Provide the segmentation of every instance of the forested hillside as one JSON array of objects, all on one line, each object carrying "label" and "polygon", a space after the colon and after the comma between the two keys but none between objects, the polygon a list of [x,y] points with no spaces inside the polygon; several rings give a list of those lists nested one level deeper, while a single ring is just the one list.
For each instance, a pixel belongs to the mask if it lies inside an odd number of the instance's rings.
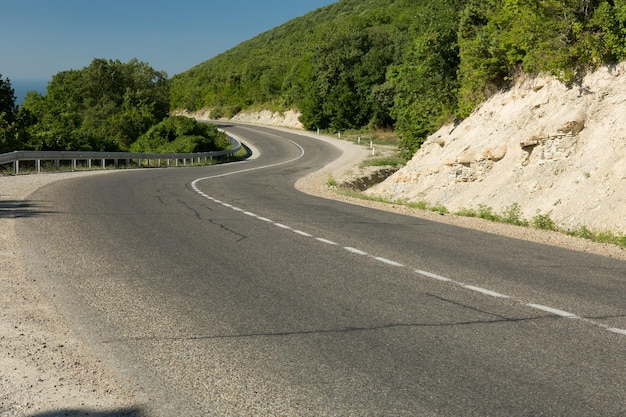
[{"label": "forested hillside", "polygon": [[[140,147],[154,149],[193,149],[221,143],[218,137],[197,138],[200,128],[185,126],[180,120],[169,120],[154,133],[147,132],[175,110],[211,109],[211,118],[229,117],[243,110],[297,110],[305,128],[335,131],[370,128],[393,128],[401,139],[401,150],[409,158],[429,135],[445,123],[467,117],[482,101],[509,86],[521,74],[551,73],[567,83],[577,83],[587,71],[626,59],[626,0],[340,0],[255,37],[226,52],[171,78],[143,62],[96,59],[84,69],[63,71],[53,77],[44,96],[31,92],[20,107],[15,106],[14,92],[8,80],[0,79],[0,152],[19,149],[126,150],[142,136]],[[178,143],[168,132],[180,132]],[[155,142],[147,145],[145,134]]]},{"label": "forested hillside", "polygon": [[304,127],[336,130],[370,127],[393,127],[402,138],[402,148],[408,155],[414,152],[429,134],[446,121],[465,117],[481,102],[495,92],[507,87],[521,73],[549,72],[568,82],[576,82],[584,72],[607,63],[619,62],[626,57],[626,0],[341,0],[260,35],[173,78],[171,86],[171,108],[193,110],[211,108],[214,116],[229,116],[248,108],[299,109]]}]

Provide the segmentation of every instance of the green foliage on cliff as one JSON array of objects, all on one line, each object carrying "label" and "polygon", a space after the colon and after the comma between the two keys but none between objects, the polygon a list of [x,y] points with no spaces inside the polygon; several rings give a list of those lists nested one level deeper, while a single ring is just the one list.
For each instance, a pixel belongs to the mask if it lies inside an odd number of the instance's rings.
[{"label": "green foliage on cliff", "polygon": [[585,71],[594,69],[603,64],[619,62],[626,58],[626,1],[620,0],[471,0],[461,14],[458,39],[460,60],[459,77],[460,86],[459,97],[459,115],[464,116],[470,113],[474,107],[495,91],[510,84],[516,74],[523,72],[532,74],[546,72],[559,76],[564,82],[576,82]]},{"label": "green foliage on cliff", "polygon": [[414,152],[427,135],[447,121],[466,116],[491,94],[509,86],[518,74],[546,72],[559,76],[564,82],[576,82],[585,71],[626,59],[626,0],[340,0],[260,35],[173,78],[171,107],[188,109],[217,108],[217,115],[227,109],[268,108],[279,110],[297,107],[302,113],[301,120],[306,127],[334,130],[369,127],[393,127],[402,138],[402,148],[408,154]]}]

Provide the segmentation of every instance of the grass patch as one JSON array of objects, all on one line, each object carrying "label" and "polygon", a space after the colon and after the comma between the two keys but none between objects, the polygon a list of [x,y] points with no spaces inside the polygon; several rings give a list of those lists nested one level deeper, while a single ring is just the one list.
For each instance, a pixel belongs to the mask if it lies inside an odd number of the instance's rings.
[{"label": "grass patch", "polygon": [[369,158],[363,161],[360,166],[365,167],[371,166],[376,167],[390,166],[396,168],[403,167],[406,163],[406,159],[402,158],[399,154],[397,155],[393,155],[376,158]]},{"label": "grass patch", "polygon": [[[371,140],[371,142],[376,145],[399,146],[400,142],[400,138],[390,129],[367,129],[363,130],[347,130],[341,132],[341,139],[356,143],[358,143],[360,137],[360,144],[369,146]],[[339,132],[333,131],[325,131],[323,132],[329,135],[337,136]]]},{"label": "grass patch", "polygon": [[423,201],[420,201],[416,202],[410,202],[402,203],[408,207],[416,209],[424,210],[428,210],[429,208],[429,206],[427,202]]},{"label": "grass patch", "polygon": [[[460,216],[479,218],[491,221],[526,227],[533,227],[537,229],[557,232],[592,241],[598,243],[604,243],[616,245],[626,249],[626,235],[622,235],[609,232],[596,232],[591,230],[585,226],[580,226],[574,229],[568,230],[560,228],[554,220],[547,214],[537,213],[530,221],[525,219],[521,215],[521,209],[519,204],[515,203],[506,208],[500,213],[496,213],[491,207],[484,205],[479,205],[478,208],[463,208],[453,214]],[[426,201],[411,202],[404,200],[391,200],[380,197],[370,196],[354,190],[347,190],[340,192],[344,195],[369,201],[374,201],[389,204],[402,205],[411,208],[427,211],[437,212],[443,215],[449,213],[448,209],[443,205],[437,206],[431,206]]]},{"label": "grass patch", "polygon": [[589,229],[585,226],[579,226],[579,227],[569,230],[566,232],[568,235],[593,241],[599,243],[604,243],[617,245],[621,247],[626,247],[626,235],[618,235],[611,232],[596,232]]}]

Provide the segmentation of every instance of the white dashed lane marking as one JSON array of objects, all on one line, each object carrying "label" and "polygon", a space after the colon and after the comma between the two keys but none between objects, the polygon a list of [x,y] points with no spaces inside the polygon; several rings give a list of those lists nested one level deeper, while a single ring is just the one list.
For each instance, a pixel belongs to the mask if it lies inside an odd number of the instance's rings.
[{"label": "white dashed lane marking", "polygon": [[527,306],[536,309],[544,311],[555,315],[567,318],[580,318],[580,317],[572,313],[565,311],[557,309],[542,305],[529,303],[525,305]]},{"label": "white dashed lane marking", "polygon": [[379,261],[388,265],[394,266],[397,267],[405,267],[405,265],[383,257],[374,257],[375,260]]},{"label": "white dashed lane marking", "polygon": [[[443,282],[476,292],[484,295],[499,298],[506,299],[529,308],[542,311],[559,317],[579,320],[584,322],[620,335],[626,336],[626,329],[614,328],[600,322],[582,317],[570,312],[547,306],[528,302],[494,291],[484,288],[466,284],[456,281],[450,278],[426,271],[418,269],[413,269],[413,272],[421,276]],[[192,182],[191,186],[199,195],[225,207],[257,219],[271,224],[283,230],[290,230],[301,237],[312,238],[322,243],[333,246],[338,246],[339,244],[333,241],[320,237],[316,237],[304,231],[293,229],[289,226],[281,223],[275,222],[268,218],[259,216],[253,213],[227,203],[221,201],[209,196],[198,189],[197,184],[201,180],[213,178],[214,177],[208,177],[204,178],[200,178]],[[400,268],[406,268],[406,265],[384,257],[374,256],[360,249],[344,245],[343,249],[355,255],[371,257],[372,259],[387,265]]]},{"label": "white dashed lane marking", "polygon": [[339,245],[336,242],[322,238],[319,238],[319,237],[315,239],[323,243],[325,243],[331,245]]},{"label": "white dashed lane marking", "polygon": [[493,291],[479,287],[474,286],[470,285],[463,285],[463,287],[480,293],[494,297],[501,298],[510,298],[509,296]]},{"label": "white dashed lane marking", "polygon": [[368,255],[368,253],[363,251],[356,248],[350,247],[344,247],[345,250],[351,253],[363,256]]}]

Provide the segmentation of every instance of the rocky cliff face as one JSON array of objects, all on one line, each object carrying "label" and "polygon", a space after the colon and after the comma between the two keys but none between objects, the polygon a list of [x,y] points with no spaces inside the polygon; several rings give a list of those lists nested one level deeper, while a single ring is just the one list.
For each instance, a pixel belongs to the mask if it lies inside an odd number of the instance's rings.
[{"label": "rocky cliff face", "polygon": [[547,215],[560,226],[566,228],[586,227],[595,231],[610,231],[621,234],[626,233],[626,63],[588,75],[579,85],[570,88],[552,77],[525,79],[509,91],[498,94],[485,103],[468,118],[458,124],[445,126],[429,137],[420,150],[406,166],[382,183],[369,190],[369,194],[393,200],[422,201],[432,205],[442,205],[452,212],[465,208],[476,208],[480,205],[491,207],[494,212],[501,212],[515,204],[519,205],[523,218],[530,219],[538,214]]}]

